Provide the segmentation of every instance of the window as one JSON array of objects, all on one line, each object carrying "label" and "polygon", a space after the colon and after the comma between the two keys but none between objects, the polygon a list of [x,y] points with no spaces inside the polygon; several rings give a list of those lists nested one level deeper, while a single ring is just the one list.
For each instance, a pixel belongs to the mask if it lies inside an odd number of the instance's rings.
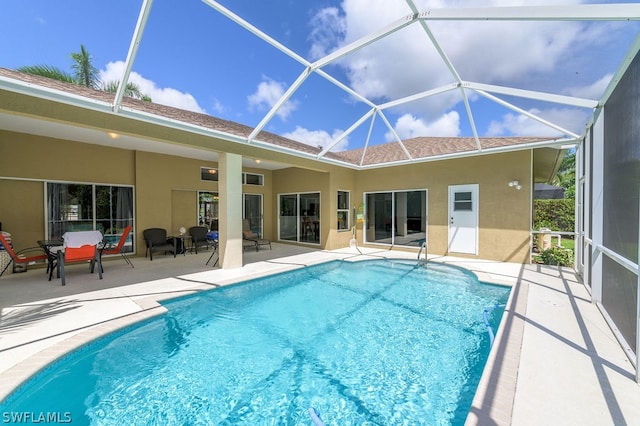
[{"label": "window", "polygon": [[243,184],[250,185],[254,185],[263,186],[264,184],[264,176],[261,174],[247,173],[243,173]]},{"label": "window", "polygon": [[337,231],[350,229],[349,217],[350,218],[349,210],[350,200],[350,193],[347,191],[337,191]]},{"label": "window", "polygon": [[[242,183],[247,185],[251,185],[264,186],[264,175],[260,174],[250,173],[246,173],[242,172]],[[205,167],[201,167],[201,180],[208,181],[212,181],[219,182],[219,173],[218,169]]]},{"label": "window", "polygon": [[201,168],[201,180],[209,181],[213,181],[217,182],[218,180],[218,170],[214,168],[202,167]]},{"label": "window", "polygon": [[454,211],[473,211],[472,204],[472,192],[456,192],[454,202]]},{"label": "window", "polygon": [[[133,225],[133,187],[103,185],[47,182],[46,190],[47,239],[58,239],[67,231],[97,230],[103,233],[105,240],[115,243],[118,242],[123,231],[128,225]],[[129,252],[133,252],[133,237],[135,233],[131,233],[124,249]]]}]

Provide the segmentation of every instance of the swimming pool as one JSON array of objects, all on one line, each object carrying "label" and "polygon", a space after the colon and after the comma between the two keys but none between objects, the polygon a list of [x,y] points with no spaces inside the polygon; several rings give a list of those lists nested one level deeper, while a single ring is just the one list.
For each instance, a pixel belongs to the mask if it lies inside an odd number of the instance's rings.
[{"label": "swimming pool", "polygon": [[[71,418],[73,423],[114,424],[311,424],[308,408],[316,407],[325,423],[344,425],[367,424],[463,424],[489,351],[489,339],[482,316],[486,307],[506,302],[510,288],[479,283],[473,274],[461,269],[430,262],[426,268],[411,261],[379,261],[352,262],[336,261],[209,291],[165,303],[169,313],[101,339],[60,360],[32,379],[0,405],[0,413],[54,413]],[[503,310],[490,310],[490,323],[496,328]]]}]

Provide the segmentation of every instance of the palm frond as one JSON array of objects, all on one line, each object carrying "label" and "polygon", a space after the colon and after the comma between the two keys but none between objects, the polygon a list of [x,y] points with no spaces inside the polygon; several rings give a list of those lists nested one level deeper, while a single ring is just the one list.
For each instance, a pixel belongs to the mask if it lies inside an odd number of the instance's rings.
[{"label": "palm frond", "polygon": [[[151,98],[147,95],[142,93],[138,85],[134,83],[130,82],[126,85],[124,96],[151,102]],[[103,84],[101,90],[112,93],[116,93],[120,84],[120,81],[111,81]]]},{"label": "palm frond", "polygon": [[53,79],[69,83],[77,83],[74,77],[70,74],[54,66],[46,65],[34,65],[32,66],[26,66],[18,67],[16,70],[27,74],[36,75]]}]

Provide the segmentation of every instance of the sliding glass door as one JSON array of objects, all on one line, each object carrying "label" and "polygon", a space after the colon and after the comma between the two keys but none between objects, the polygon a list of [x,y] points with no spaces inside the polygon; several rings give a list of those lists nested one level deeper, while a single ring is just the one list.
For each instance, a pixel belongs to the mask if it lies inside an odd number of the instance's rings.
[{"label": "sliding glass door", "polygon": [[205,226],[211,230],[218,231],[219,198],[218,193],[216,192],[198,191],[198,222],[200,226]]},{"label": "sliding glass door", "polygon": [[262,221],[263,214],[262,213],[262,194],[243,194],[243,218],[248,220],[250,229],[255,234],[261,237],[263,236]]},{"label": "sliding glass door", "polygon": [[365,242],[407,246],[421,246],[427,237],[427,190],[415,190],[413,191],[395,191],[371,193],[365,194],[366,221],[365,226]]},{"label": "sliding glass door", "polygon": [[298,241],[298,225],[297,227],[298,219],[298,194],[287,194],[285,195],[280,195],[279,200],[279,239],[287,241]]},{"label": "sliding glass door", "polygon": [[[46,213],[47,217],[46,226],[46,239],[59,239],[64,233],[70,231],[99,230],[107,241],[117,243],[124,229],[129,225],[133,225],[134,212],[133,187],[89,184],[63,183],[47,182],[46,187]],[[126,251],[133,252],[133,237],[135,233],[131,233],[126,245]]]},{"label": "sliding glass door", "polygon": [[283,240],[319,244],[320,240],[320,192],[307,193],[281,194],[278,199],[279,203],[279,239]]}]

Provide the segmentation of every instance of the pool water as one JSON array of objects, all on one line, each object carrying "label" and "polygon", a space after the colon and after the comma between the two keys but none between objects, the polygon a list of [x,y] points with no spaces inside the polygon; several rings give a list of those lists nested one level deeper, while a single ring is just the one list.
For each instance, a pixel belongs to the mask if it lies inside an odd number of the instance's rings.
[{"label": "pool water", "polygon": [[[73,424],[218,425],[312,425],[308,409],[313,406],[327,425],[463,425],[490,349],[483,314],[485,308],[506,302],[510,288],[480,283],[473,274],[461,269],[434,263],[418,267],[414,261],[379,261],[352,262],[336,261],[209,291],[165,303],[170,312],[94,342],[53,364],[0,404],[0,412],[58,413],[71,417]],[[503,311],[494,308],[489,319],[495,330]]]}]

